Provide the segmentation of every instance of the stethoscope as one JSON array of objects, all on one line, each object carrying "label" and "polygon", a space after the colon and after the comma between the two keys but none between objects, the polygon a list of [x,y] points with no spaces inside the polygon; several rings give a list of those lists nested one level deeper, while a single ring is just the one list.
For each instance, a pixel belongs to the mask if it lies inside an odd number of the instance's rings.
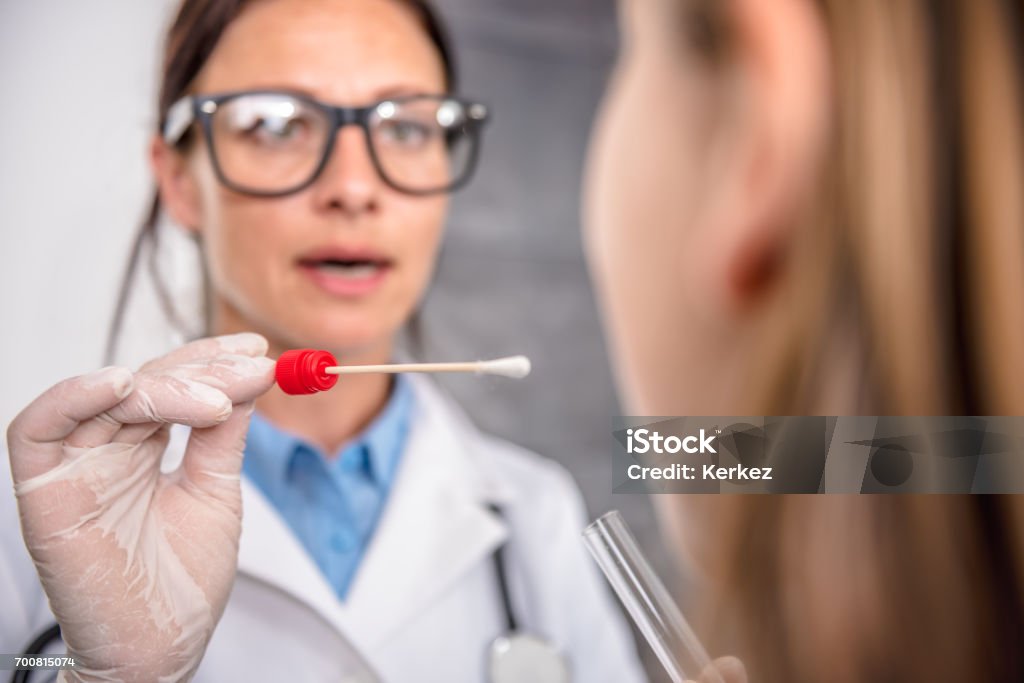
[{"label": "stethoscope", "polygon": [[[492,555],[501,603],[505,618],[505,632],[491,642],[488,660],[488,674],[490,683],[567,683],[570,679],[568,662],[564,654],[554,645],[544,638],[521,629],[512,604],[507,578],[504,552],[507,544],[503,543],[497,547]],[[493,503],[490,508],[498,517],[503,517],[502,510]]]},{"label": "stethoscope", "polygon": [[[496,548],[492,556],[501,605],[504,615],[505,631],[490,643],[487,661],[488,682],[493,683],[566,683],[570,680],[568,662],[564,654],[548,640],[521,628],[512,603],[507,577],[504,553],[507,544],[503,543]],[[24,655],[40,655],[49,644],[61,638],[60,624],[54,623],[37,635],[25,650]],[[14,671],[9,683],[28,683],[34,670],[23,669]],[[495,505],[489,505],[492,512],[503,518],[502,510]]]}]

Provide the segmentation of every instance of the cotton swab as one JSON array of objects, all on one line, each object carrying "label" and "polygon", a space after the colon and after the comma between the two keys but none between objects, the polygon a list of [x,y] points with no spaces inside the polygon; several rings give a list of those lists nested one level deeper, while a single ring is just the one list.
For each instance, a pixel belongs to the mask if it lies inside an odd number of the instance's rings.
[{"label": "cotton swab", "polygon": [[285,351],[278,359],[275,372],[278,385],[287,393],[293,395],[310,394],[329,389],[335,385],[339,375],[352,374],[422,372],[427,373],[456,372],[468,372],[503,376],[517,379],[527,376],[531,369],[530,360],[524,356],[515,356],[485,361],[444,363],[422,363],[350,366],[339,366],[333,355],[326,351],[307,349]]}]

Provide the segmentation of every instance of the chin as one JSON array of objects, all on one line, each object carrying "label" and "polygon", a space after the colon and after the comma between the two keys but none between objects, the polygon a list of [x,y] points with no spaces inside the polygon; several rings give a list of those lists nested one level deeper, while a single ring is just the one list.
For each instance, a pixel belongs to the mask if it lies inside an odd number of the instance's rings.
[{"label": "chin", "polygon": [[382,324],[380,320],[367,320],[362,316],[338,316],[328,321],[311,320],[301,325],[300,329],[307,331],[301,337],[304,345],[329,350],[338,355],[357,354],[391,343],[397,331],[392,326]]}]

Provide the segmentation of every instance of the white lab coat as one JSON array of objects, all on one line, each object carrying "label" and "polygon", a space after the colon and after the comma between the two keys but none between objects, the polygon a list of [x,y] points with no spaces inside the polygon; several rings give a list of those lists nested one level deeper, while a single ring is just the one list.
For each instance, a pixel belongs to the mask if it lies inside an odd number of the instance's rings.
[{"label": "white lab coat", "polygon": [[[243,476],[243,523],[237,579],[225,611],[194,680],[203,683],[355,680],[343,663],[362,656],[380,680],[390,683],[476,683],[486,680],[487,650],[492,639],[504,632],[505,616],[495,575],[493,553],[502,542],[513,608],[522,628],[557,643],[569,656],[573,681],[581,683],[630,683],[644,680],[631,637],[600,574],[587,555],[580,534],[585,522],[581,497],[569,474],[554,462],[476,431],[464,414],[427,379],[412,378],[416,399],[407,448],[379,524],[345,601],[340,602],[308,554],[267,499]],[[0,490],[0,652],[18,652],[54,619],[20,535],[6,455],[0,473],[6,482]],[[180,459],[182,439],[172,439],[166,460]],[[487,508],[490,502],[502,507],[503,519]]]}]

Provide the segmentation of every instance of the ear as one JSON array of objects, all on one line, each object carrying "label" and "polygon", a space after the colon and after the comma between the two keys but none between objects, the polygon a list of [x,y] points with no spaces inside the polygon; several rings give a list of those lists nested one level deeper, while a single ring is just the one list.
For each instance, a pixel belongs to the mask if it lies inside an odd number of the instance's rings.
[{"label": "ear", "polygon": [[150,144],[150,162],[152,171],[157,182],[162,204],[164,208],[175,222],[191,233],[199,232],[201,210],[200,209],[199,195],[194,176],[189,168],[186,157],[179,151],[171,147],[158,135],[154,135]]},{"label": "ear", "polygon": [[815,3],[808,0],[731,0],[728,4],[733,36],[731,60],[740,95],[735,101],[734,138],[722,205],[726,207],[723,228],[715,239],[720,273],[731,303],[744,307],[762,296],[779,278],[798,214],[812,193],[826,148],[831,108],[830,67],[826,29]]}]

